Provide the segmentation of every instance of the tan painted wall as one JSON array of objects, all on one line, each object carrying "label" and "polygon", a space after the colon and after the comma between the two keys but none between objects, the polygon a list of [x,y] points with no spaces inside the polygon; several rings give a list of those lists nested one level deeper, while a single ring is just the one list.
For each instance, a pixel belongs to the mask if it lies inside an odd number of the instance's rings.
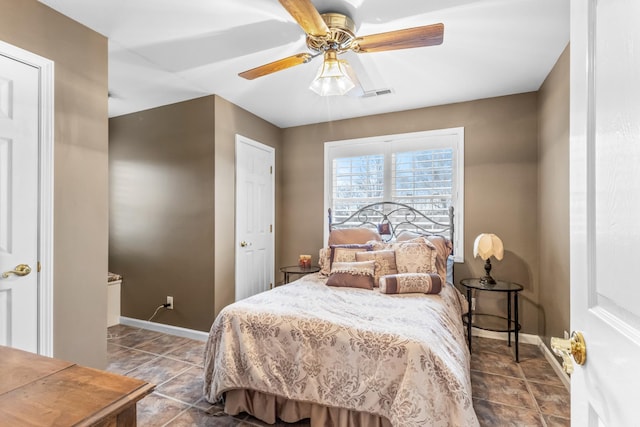
[{"label": "tan painted wall", "polygon": [[55,61],[54,222],[54,356],[95,367],[104,367],[106,363],[106,283],[108,238],[107,67],[107,39],[34,0],[0,0],[0,40]]},{"label": "tan painted wall", "polygon": [[281,222],[282,202],[281,144],[282,130],[266,121],[216,95],[215,150],[215,303],[215,315],[227,305],[235,301],[235,145],[235,135],[238,134],[276,149],[275,179],[276,217],[276,248],[275,271],[281,263],[278,256],[280,239],[279,229]]},{"label": "tan painted wall", "polygon": [[[110,269],[124,276],[122,291],[122,315],[146,321],[169,294],[174,297],[175,310],[161,310],[153,321],[208,332],[216,314],[235,299],[235,135],[239,134],[275,148],[278,157],[281,134],[280,129],[217,96],[209,96],[110,119],[110,156],[111,198]],[[276,216],[279,211],[279,177],[276,158]]]},{"label": "tan painted wall", "polygon": [[121,311],[122,316],[148,320],[158,306],[164,303],[167,295],[174,296],[174,310],[160,310],[153,321],[204,331],[213,323],[214,276],[214,96],[209,96],[109,119],[110,143],[110,222],[109,269],[123,276]]},{"label": "tan painted wall", "polygon": [[[276,267],[295,262],[299,253],[316,253],[322,243],[324,213],[322,196],[323,188],[323,141],[335,140],[461,126],[465,126],[465,263],[456,265],[456,278],[475,277],[482,273],[482,260],[472,258],[472,241],[479,232],[492,231],[501,236],[507,249],[505,260],[494,263],[494,277],[520,282],[525,286],[521,306],[523,331],[536,334],[545,323],[545,316],[548,310],[540,299],[539,270],[539,256],[544,256],[538,245],[538,212],[545,214],[538,205],[539,187],[545,181],[538,177],[538,142],[539,110],[537,93],[516,95],[349,120],[305,126],[281,130],[219,97],[215,96],[214,205],[213,221],[214,225],[214,297],[207,291],[195,293],[194,298],[214,302],[215,314],[234,300],[234,260],[235,254],[233,225],[235,220],[235,137],[236,132],[276,148],[276,184],[277,252]],[[478,310],[504,312],[505,300],[494,295],[483,294],[478,301]],[[166,317],[169,313],[158,321],[185,326],[191,323]],[[204,319],[195,326],[186,326],[202,330],[208,329],[211,320]],[[147,288],[139,294],[146,297],[156,291]],[[162,291],[158,298],[160,304],[168,291]],[[553,95],[566,100],[566,94]],[[137,312],[133,317],[146,318]]]},{"label": "tan painted wall", "polygon": [[[472,255],[472,242],[480,232],[493,232],[502,237],[506,250],[504,261],[494,262],[493,277],[520,282],[525,288],[521,302],[521,315],[524,332],[537,334],[539,315],[542,311],[539,300],[537,225],[538,221],[537,110],[537,93],[522,94],[327,123],[284,129],[281,187],[283,202],[280,218],[280,259],[283,264],[295,263],[299,253],[312,253],[317,261],[318,250],[323,244],[324,211],[323,202],[323,142],[328,141],[464,126],[465,130],[465,263],[455,265],[455,278],[478,277],[483,271],[483,262]],[[494,294],[483,293],[478,301],[478,310],[500,313],[506,311],[506,302]]]},{"label": "tan painted wall", "polygon": [[539,319],[539,334],[548,346],[551,336],[562,337],[565,330],[570,332],[570,323],[569,218],[569,124],[570,50],[568,45],[539,91],[539,224],[540,246],[540,303],[545,309]]}]

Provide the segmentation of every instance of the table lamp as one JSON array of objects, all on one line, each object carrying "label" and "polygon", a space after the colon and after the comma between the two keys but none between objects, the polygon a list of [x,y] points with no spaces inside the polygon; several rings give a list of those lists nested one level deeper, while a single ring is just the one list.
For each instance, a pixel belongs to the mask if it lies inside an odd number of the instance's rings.
[{"label": "table lamp", "polygon": [[473,251],[474,253],[474,258],[480,256],[481,259],[485,260],[485,264],[484,268],[486,273],[485,276],[480,279],[480,282],[484,284],[494,284],[497,282],[491,277],[490,273],[492,266],[491,267],[490,257],[493,256],[498,260],[503,260],[504,251],[503,244],[500,238],[494,234],[486,233],[482,233],[475,239]]}]

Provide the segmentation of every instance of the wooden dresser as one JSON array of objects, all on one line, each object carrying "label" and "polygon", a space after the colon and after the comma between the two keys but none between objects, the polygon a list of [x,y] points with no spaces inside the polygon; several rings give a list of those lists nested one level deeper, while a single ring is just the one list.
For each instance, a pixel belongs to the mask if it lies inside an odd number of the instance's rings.
[{"label": "wooden dresser", "polygon": [[136,402],[151,392],[156,387],[141,380],[81,366],[72,363],[11,348],[0,346],[0,425],[21,426],[136,426]]}]

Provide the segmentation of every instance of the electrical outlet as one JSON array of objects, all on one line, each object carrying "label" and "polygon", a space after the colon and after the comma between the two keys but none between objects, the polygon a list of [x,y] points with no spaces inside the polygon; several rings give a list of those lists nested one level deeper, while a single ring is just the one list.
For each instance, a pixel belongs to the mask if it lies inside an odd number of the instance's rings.
[{"label": "electrical outlet", "polygon": [[476,307],[476,298],[474,297],[472,297],[471,302],[471,307],[472,311],[475,311]]},{"label": "electrical outlet", "polygon": [[174,303],[173,296],[167,296],[166,299],[166,304],[168,304],[167,309],[173,310],[174,308]]},{"label": "electrical outlet", "polygon": [[564,333],[564,339],[569,339],[570,337],[569,332],[565,330]]}]

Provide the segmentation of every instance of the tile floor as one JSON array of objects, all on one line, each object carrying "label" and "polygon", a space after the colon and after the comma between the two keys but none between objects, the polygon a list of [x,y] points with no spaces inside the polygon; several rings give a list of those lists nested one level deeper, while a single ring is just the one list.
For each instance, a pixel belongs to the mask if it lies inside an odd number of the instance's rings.
[{"label": "tile floor", "polygon": [[[138,403],[138,426],[169,426],[262,427],[267,425],[246,414],[233,417],[224,414],[221,407],[209,404],[202,396],[203,350],[204,346],[202,342],[122,325],[109,327],[108,351],[109,371],[143,379],[157,385],[156,390]],[[540,426],[545,427],[570,426],[569,414],[570,400],[569,394],[537,346],[520,344],[520,364],[515,363],[505,341],[474,337],[471,370],[474,404],[481,426]],[[279,423],[278,427],[302,427],[310,424],[301,422],[295,424]]]}]

